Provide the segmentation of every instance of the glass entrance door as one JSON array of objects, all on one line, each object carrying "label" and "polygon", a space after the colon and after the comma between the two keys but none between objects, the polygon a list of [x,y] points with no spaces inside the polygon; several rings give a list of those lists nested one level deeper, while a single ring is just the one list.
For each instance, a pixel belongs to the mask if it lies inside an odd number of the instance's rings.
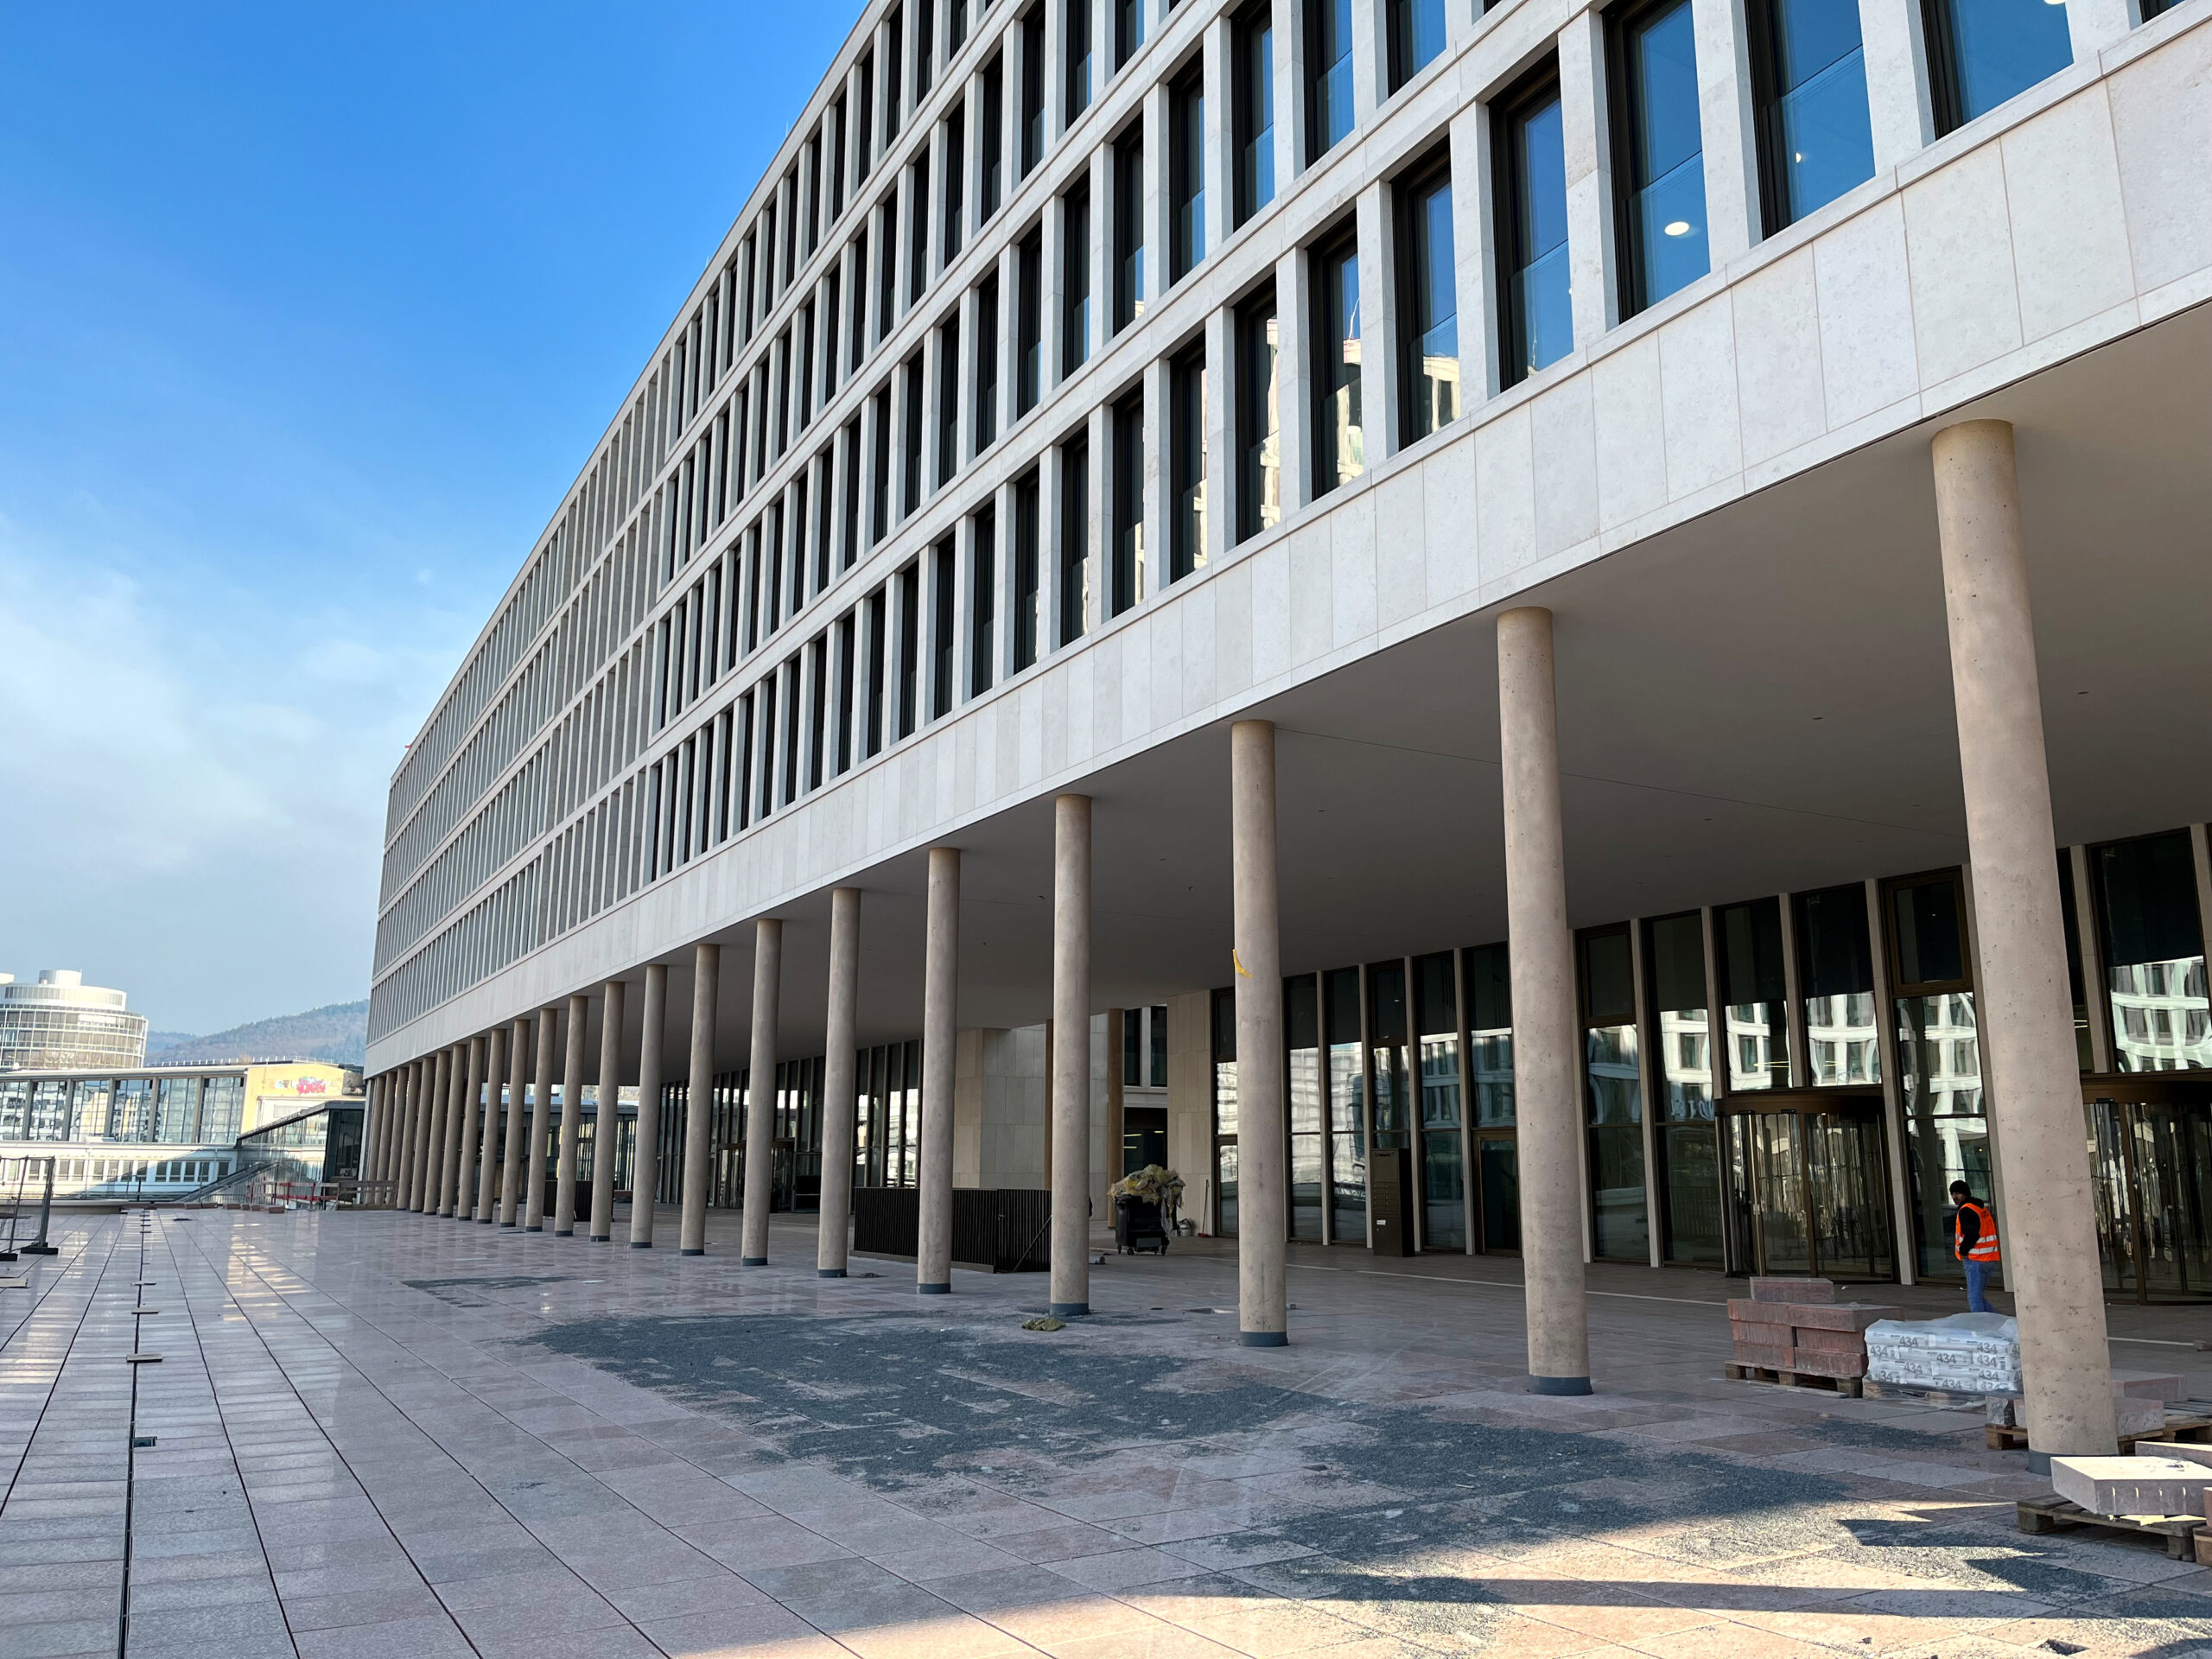
[{"label": "glass entrance door", "polygon": [[2107,1291],[2139,1301],[2196,1300],[2212,1296],[2212,1109],[2192,1104],[2131,1103],[2101,1097],[2087,1108],[2100,1248]]},{"label": "glass entrance door", "polygon": [[1728,1171],[1752,1272],[1763,1275],[1819,1275],[1864,1280],[1892,1278],[1895,1274],[1886,1162],[1878,1109],[1835,1109],[1844,1103],[1824,1100],[1821,1109],[1769,1109],[1770,1098],[1757,1111],[1732,1111],[1726,1116]]}]

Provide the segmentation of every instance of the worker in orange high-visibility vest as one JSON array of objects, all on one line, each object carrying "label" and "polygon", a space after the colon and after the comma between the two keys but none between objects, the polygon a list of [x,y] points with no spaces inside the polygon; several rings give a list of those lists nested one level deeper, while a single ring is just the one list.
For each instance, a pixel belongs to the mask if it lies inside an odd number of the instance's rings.
[{"label": "worker in orange high-visibility vest", "polygon": [[1949,1190],[1956,1208],[1955,1218],[1955,1255],[1964,1264],[1970,1313],[1992,1313],[1986,1299],[1986,1283],[2001,1259],[1996,1221],[1991,1211],[1973,1198],[1971,1190],[1964,1181],[1954,1181]]}]

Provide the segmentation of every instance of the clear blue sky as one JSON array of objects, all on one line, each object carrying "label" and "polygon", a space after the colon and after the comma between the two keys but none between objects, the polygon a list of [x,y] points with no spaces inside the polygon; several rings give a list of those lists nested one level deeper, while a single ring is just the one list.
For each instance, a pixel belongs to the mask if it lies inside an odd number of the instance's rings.
[{"label": "clear blue sky", "polygon": [[388,775],[859,13],[859,0],[311,3],[25,3],[0,5],[0,972],[67,966],[126,991],[158,1028],[198,1031],[365,995]]}]

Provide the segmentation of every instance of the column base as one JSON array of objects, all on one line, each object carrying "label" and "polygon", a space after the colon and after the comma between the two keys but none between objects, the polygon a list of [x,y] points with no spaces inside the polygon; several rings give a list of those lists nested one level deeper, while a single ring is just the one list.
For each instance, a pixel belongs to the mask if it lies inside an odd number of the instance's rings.
[{"label": "column base", "polygon": [[1530,1375],[1528,1391],[1534,1395],[1560,1396],[1573,1396],[1588,1395],[1593,1392],[1590,1378],[1586,1376],[1543,1376]]},{"label": "column base", "polygon": [[842,1279],[848,1276],[847,1269],[841,1268],[817,1268],[817,1277]]},{"label": "column base", "polygon": [[2026,1452],[2029,1472],[2047,1477],[2051,1473],[2051,1454],[2037,1451],[2031,1446]]},{"label": "column base", "polygon": [[706,1252],[702,1247],[696,1249],[688,1248],[681,1249],[679,1252],[680,1255],[688,1257],[692,1256],[702,1256]]},{"label": "column base", "polygon": [[556,1230],[554,1236],[557,1237],[574,1237],[574,1229],[567,1229],[565,1230]]},{"label": "column base", "polygon": [[1065,1319],[1072,1317],[1087,1316],[1090,1313],[1090,1305],[1086,1301],[1075,1302],[1052,1302],[1048,1305],[1048,1312],[1052,1317]]},{"label": "column base", "polygon": [[764,1255],[760,1256],[746,1256],[741,1258],[741,1265],[749,1267],[762,1267],[769,1264],[769,1258]]},{"label": "column base", "polygon": [[511,1221],[504,1221],[499,1224],[502,1229],[512,1229],[517,1227],[517,1223]]},{"label": "column base", "polygon": [[1287,1332],[1248,1331],[1240,1332],[1240,1340],[1243,1345],[1252,1347],[1276,1347],[1286,1346],[1289,1344]]},{"label": "column base", "polygon": [[652,1243],[651,1240],[634,1240],[630,1241],[630,1248],[637,1249],[652,1249]]},{"label": "column base", "polygon": [[611,1243],[611,1236],[590,1235],[588,1241],[594,1243]]},{"label": "column base", "polygon": [[543,1224],[531,1224],[524,1227],[523,1230],[536,1233],[543,1231]]},{"label": "column base", "polygon": [[935,1284],[926,1283],[918,1283],[916,1287],[918,1294],[950,1294],[951,1290],[950,1282]]}]

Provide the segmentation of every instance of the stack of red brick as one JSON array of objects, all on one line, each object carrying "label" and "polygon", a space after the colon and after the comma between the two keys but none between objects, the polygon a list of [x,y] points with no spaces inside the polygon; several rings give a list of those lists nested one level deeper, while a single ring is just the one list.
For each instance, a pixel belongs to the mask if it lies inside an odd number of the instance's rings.
[{"label": "stack of red brick", "polygon": [[1899,1313],[1895,1307],[1856,1303],[1837,1304],[1833,1281],[1807,1278],[1753,1278],[1751,1298],[1729,1300],[1736,1364],[1840,1379],[1863,1378],[1867,1372],[1866,1332],[1873,1323]]}]

